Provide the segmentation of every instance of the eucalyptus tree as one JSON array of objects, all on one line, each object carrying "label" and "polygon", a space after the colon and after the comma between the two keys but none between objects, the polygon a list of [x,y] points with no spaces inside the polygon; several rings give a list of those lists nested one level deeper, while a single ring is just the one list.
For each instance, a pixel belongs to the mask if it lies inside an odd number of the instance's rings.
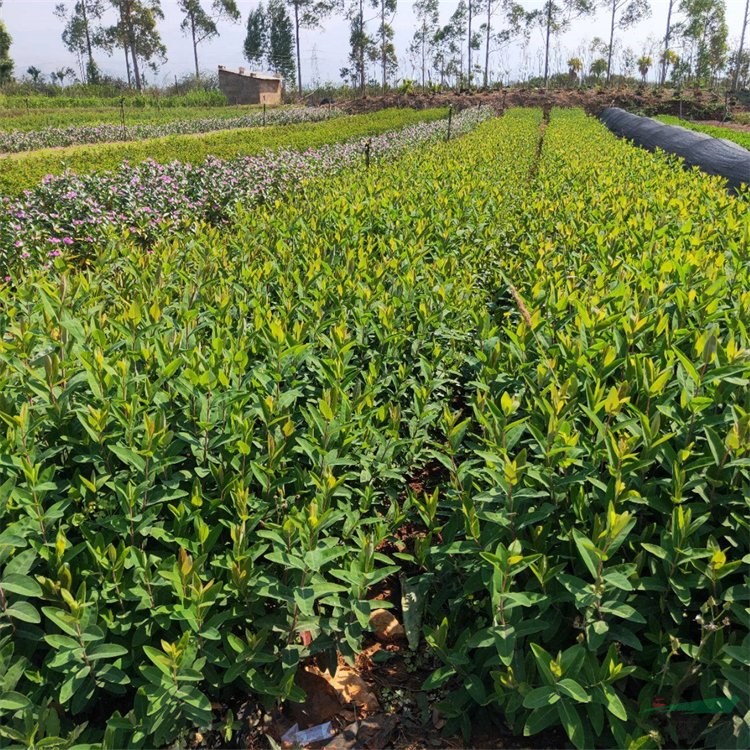
[{"label": "eucalyptus tree", "polygon": [[606,84],[610,84],[612,72],[612,63],[614,47],[615,28],[626,29],[650,15],[651,11],[649,0],[600,0],[600,6],[610,12],[610,33],[607,54]]},{"label": "eucalyptus tree", "polygon": [[282,0],[289,9],[294,30],[298,93],[302,95],[302,76],[300,42],[300,29],[312,29],[320,27],[323,21],[333,12],[341,7],[341,0]]},{"label": "eucalyptus tree", "polygon": [[[493,39],[501,44],[506,44],[521,31],[525,15],[524,7],[514,0],[485,0],[484,5],[486,12],[486,21],[482,24],[481,29],[485,35],[485,55],[483,77],[483,87],[487,89],[489,77],[490,47]],[[506,27],[502,31],[493,33],[493,18],[498,10],[502,11]]]},{"label": "eucalyptus tree", "polygon": [[459,0],[456,7],[447,24],[441,28],[436,36],[439,40],[441,48],[441,62],[442,70],[441,77],[453,76],[456,87],[460,87],[463,74],[463,41],[466,35],[467,7],[465,0]]},{"label": "eucalyptus tree", "polygon": [[682,38],[690,50],[691,73],[696,83],[709,83],[726,64],[727,52],[728,29],[726,21],[726,7],[725,0],[681,0],[680,7],[683,18],[679,30]]},{"label": "eucalyptus tree", "polygon": [[286,81],[294,81],[296,74],[296,68],[294,60],[294,40],[292,23],[283,0],[269,0],[268,11],[269,26],[268,33],[268,57],[269,67]]},{"label": "eucalyptus tree", "polygon": [[4,24],[0,19],[0,85],[11,82],[14,63],[9,53],[10,47],[12,43],[12,38]]},{"label": "eucalyptus tree", "polygon": [[99,76],[99,70],[93,56],[93,49],[101,39],[101,20],[105,10],[104,0],[78,0],[68,7],[63,2],[56,5],[54,14],[66,24],[62,33],[62,40],[67,50],[81,58],[86,57],[86,64],[81,66],[84,80],[89,83],[97,83]]},{"label": "eucalyptus tree", "polygon": [[243,46],[244,57],[254,66],[261,67],[267,56],[268,48],[268,16],[265,8],[262,2],[259,2],[256,8],[251,9],[248,15],[246,31],[246,35]]},{"label": "eucalyptus tree", "polygon": [[535,26],[540,28],[543,32],[545,40],[544,53],[544,86],[547,87],[549,82],[549,66],[551,37],[560,34],[567,30],[574,19],[591,14],[596,6],[596,0],[546,0],[541,7],[530,11],[524,11],[523,20],[527,30]]},{"label": "eucalyptus tree", "polygon": [[397,0],[371,0],[372,6],[378,9],[379,23],[377,34],[377,51],[381,68],[381,82],[382,92],[385,93],[388,75],[397,69],[397,61],[395,47],[393,42],[394,34],[392,23],[397,7]]},{"label": "eucalyptus tree", "polygon": [[353,89],[359,91],[360,95],[364,97],[367,74],[367,61],[377,57],[377,52],[374,40],[367,30],[364,11],[365,7],[365,0],[352,0],[344,10],[345,17],[349,20],[350,26],[348,66],[341,68],[340,74],[343,79],[350,81]]},{"label": "eucalyptus tree", "polygon": [[738,84],[745,59],[744,50],[745,35],[747,30],[750,11],[750,0],[745,0],[744,18],[742,24],[739,45],[738,49],[734,57],[732,81],[732,90],[735,91],[738,89]]},{"label": "eucalyptus tree", "polygon": [[673,34],[673,13],[676,0],[668,0],[667,16],[667,20],[662,53],[660,57],[661,64],[660,81],[660,85],[664,85],[666,80],[669,56],[667,54],[670,50],[670,45]]},{"label": "eucalyptus tree", "polygon": [[421,86],[425,88],[428,55],[432,52],[434,41],[439,25],[439,15],[438,0],[415,0],[412,6],[417,22],[417,28],[410,43],[409,50],[416,55],[421,62]]},{"label": "eucalyptus tree", "polygon": [[134,82],[137,90],[141,91],[143,83],[141,64],[145,64],[153,70],[158,69],[158,64],[166,61],[166,50],[157,27],[157,20],[163,20],[164,16],[160,0],[109,0],[110,5],[117,11],[118,19],[115,24],[103,30],[102,45],[110,52],[118,46],[124,50],[129,86]]},{"label": "eucalyptus tree", "polygon": [[204,41],[219,36],[218,24],[222,19],[237,23],[240,18],[240,13],[237,7],[236,0],[213,0],[206,10],[204,0],[178,0],[178,7],[183,16],[180,28],[184,34],[189,34],[192,41],[196,78],[200,77],[198,57],[198,45]]}]

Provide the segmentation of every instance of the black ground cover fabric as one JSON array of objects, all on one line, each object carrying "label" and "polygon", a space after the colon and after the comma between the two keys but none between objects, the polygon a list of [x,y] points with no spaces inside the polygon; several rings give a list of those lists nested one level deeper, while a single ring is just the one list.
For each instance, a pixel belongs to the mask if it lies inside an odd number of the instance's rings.
[{"label": "black ground cover fabric", "polygon": [[618,108],[607,108],[599,115],[602,121],[614,134],[632,141],[637,145],[652,151],[658,148],[683,158],[687,167],[695,166],[709,174],[723,176],[734,189],[739,188],[743,184],[750,185],[750,152],[737,144],[727,140],[714,138],[706,134],[693,131],[677,126],[672,126],[644,117],[637,116]]}]

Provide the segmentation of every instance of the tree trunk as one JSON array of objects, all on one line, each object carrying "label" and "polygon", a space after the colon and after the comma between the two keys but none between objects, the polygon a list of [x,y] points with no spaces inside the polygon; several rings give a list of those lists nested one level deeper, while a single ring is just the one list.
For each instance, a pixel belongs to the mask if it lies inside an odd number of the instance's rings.
[{"label": "tree trunk", "polygon": [[136,90],[140,92],[142,88],[140,72],[137,59],[137,55],[135,33],[131,12],[131,5],[129,1],[125,7],[125,23],[127,36],[127,40],[126,44],[129,44]]},{"label": "tree trunk", "polygon": [[426,22],[423,20],[422,35],[421,54],[422,86],[423,90],[425,87],[425,75],[426,53]]},{"label": "tree trunk", "polygon": [[135,45],[135,40],[133,36],[131,39],[131,54],[133,66],[133,71],[136,89],[139,93],[142,89],[142,84]]},{"label": "tree trunk", "polygon": [[381,52],[382,74],[382,93],[385,94],[386,88],[386,69],[387,65],[386,46],[385,14],[385,0],[381,0]]},{"label": "tree trunk", "polygon": [[660,85],[663,86],[666,80],[667,66],[667,53],[669,49],[669,44],[671,40],[671,22],[674,0],[669,0],[667,23],[666,31],[664,39],[664,47],[661,73],[660,78]]},{"label": "tree trunk", "polygon": [[544,86],[547,90],[549,79],[549,54],[552,18],[552,4],[551,0],[548,0],[547,5],[546,37],[545,46]]},{"label": "tree trunk", "polygon": [[483,88],[487,90],[488,84],[489,54],[491,31],[491,16],[492,0],[487,0],[487,13],[486,36],[485,64],[484,69],[483,84]]},{"label": "tree trunk", "polygon": [[360,0],[359,5],[359,47],[358,52],[359,82],[360,96],[364,97],[365,93],[365,63],[364,59],[365,43],[364,29],[363,6],[363,0]]},{"label": "tree trunk", "polygon": [[296,50],[297,66],[298,92],[299,96],[302,96],[301,58],[300,54],[299,31],[300,26],[299,21],[298,5],[295,2],[294,6],[295,28],[295,40]]},{"label": "tree trunk", "polygon": [[198,57],[194,14],[191,11],[190,16],[191,28],[191,32],[193,48],[194,55],[195,73],[196,79],[200,78]]},{"label": "tree trunk", "polygon": [[610,27],[610,37],[608,51],[606,84],[609,85],[611,78],[611,66],[613,54],[614,33],[617,5],[617,0],[612,0],[611,26]]},{"label": "tree trunk", "polygon": [[128,87],[131,88],[132,84],[131,70],[129,54],[129,41],[126,37],[125,5],[120,5],[120,22],[122,34],[122,41],[125,57],[127,78],[128,82]]},{"label": "tree trunk", "polygon": [[472,66],[472,35],[471,31],[472,27],[472,10],[473,12],[472,0],[468,0],[468,27],[467,34],[468,40],[467,79],[468,88],[471,88]]},{"label": "tree trunk", "polygon": [[744,17],[737,56],[732,84],[732,91],[737,91],[740,71],[742,61],[742,57],[744,49],[744,43],[748,22],[748,16],[750,9],[750,0],[746,0]]},{"label": "tree trunk", "polygon": [[[84,21],[84,25],[89,65],[89,70],[92,70],[94,65],[91,40],[85,0],[82,0],[81,4],[82,10],[82,16]],[[88,83],[88,75],[86,79]]]}]

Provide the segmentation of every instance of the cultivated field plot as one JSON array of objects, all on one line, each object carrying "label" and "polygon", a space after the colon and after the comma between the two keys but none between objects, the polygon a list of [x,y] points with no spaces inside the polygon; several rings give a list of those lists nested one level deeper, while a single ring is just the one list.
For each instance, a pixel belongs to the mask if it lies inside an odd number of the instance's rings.
[{"label": "cultivated field plot", "polygon": [[[484,716],[500,737],[538,735],[579,747],[748,746],[750,414],[750,215],[745,198],[729,195],[720,179],[682,170],[671,160],[633,148],[578,111],[509,110],[501,119],[466,115],[461,138],[410,137],[366,166],[362,156],[327,173],[302,172],[269,199],[238,206],[219,223],[186,221],[144,244],[135,233],[97,243],[86,256],[35,257],[0,287],[0,727],[6,745],[25,748],[47,737],[95,747],[151,747],[187,741],[193,728],[219,728],[229,747],[247,742],[248,726],[236,707],[258,702],[269,712],[305,699],[303,674],[354,658],[367,646],[373,661],[407,661],[419,678],[415,716],[468,744],[472,726]],[[373,611],[391,606],[406,638],[378,651],[373,646]]]},{"label": "cultivated field plot", "polygon": [[175,133],[128,142],[112,142],[56,148],[45,148],[27,152],[0,155],[0,194],[14,196],[38,186],[45,177],[65,171],[76,175],[117,170],[123,163],[134,164],[150,160],[165,163],[178,160],[182,163],[198,164],[210,157],[229,159],[283,146],[300,150],[361,135],[373,135],[412,123],[441,118],[446,114],[444,108],[420,111],[388,109],[367,116],[337,117],[334,110],[309,110],[312,114],[261,127],[224,128],[223,122],[213,124],[220,126],[218,132]]},{"label": "cultivated field plot", "polygon": [[199,134],[222,130],[232,130],[270,125],[279,125],[320,121],[343,115],[341,111],[330,108],[282,107],[269,109],[256,107],[251,111],[229,117],[226,111],[220,111],[220,117],[189,117],[182,119],[170,118],[158,124],[125,124],[123,115],[121,123],[114,122],[80,125],[51,126],[27,130],[15,129],[0,130],[0,153],[15,153],[40,149],[122,141],[134,141],[178,135]]},{"label": "cultivated field plot", "polygon": [[180,120],[207,119],[230,119],[254,113],[263,109],[256,105],[212,107],[186,106],[167,108],[134,109],[123,104],[122,109],[115,100],[104,107],[79,107],[24,109],[0,109],[0,131],[20,130],[25,132],[50,128],[60,128],[72,126],[121,125],[123,113],[127,125],[162,125]]}]

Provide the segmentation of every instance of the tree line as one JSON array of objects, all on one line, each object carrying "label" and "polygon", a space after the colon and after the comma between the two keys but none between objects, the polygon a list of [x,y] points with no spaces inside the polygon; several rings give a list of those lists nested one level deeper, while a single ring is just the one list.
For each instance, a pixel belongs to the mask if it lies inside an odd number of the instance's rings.
[{"label": "tree line", "polygon": [[[532,36],[539,33],[542,41],[542,85],[549,85],[552,67],[551,54],[556,38],[595,13],[606,11],[609,22],[608,39],[595,39],[591,49],[597,54],[586,69],[580,56],[567,60],[567,77],[577,79],[587,74],[610,83],[614,75],[614,63],[622,33],[651,14],[653,0],[545,0],[541,5],[527,0],[459,0],[447,19],[441,20],[438,0],[412,0],[416,26],[406,52],[420,86],[488,87],[493,56],[515,41],[527,46]],[[399,63],[395,47],[393,25],[398,9],[398,0],[266,0],[259,0],[246,19],[247,30],[242,52],[250,63],[275,71],[302,92],[304,83],[300,45],[301,35],[320,29],[333,16],[345,18],[350,28],[348,56],[339,73],[345,82],[363,92],[373,68],[378,70],[379,85],[385,90],[397,74]],[[55,14],[62,22],[62,42],[77,58],[81,81],[94,84],[102,78],[96,54],[123,54],[128,84],[141,91],[146,68],[154,72],[166,61],[166,50],[157,24],[165,18],[161,0],[78,0],[56,5]],[[710,84],[727,70],[734,89],[749,80],[750,56],[745,46],[750,0],[746,0],[738,47],[730,53],[725,0],[662,0],[668,3],[667,24],[657,53],[645,52],[636,60],[629,52],[625,67],[637,68],[644,82],[650,69],[658,70],[658,80]],[[221,24],[242,22],[236,0],[177,0],[182,30],[191,43],[196,78],[200,76],[199,51],[201,43],[219,36]],[[10,80],[14,67],[9,53],[11,38],[0,20],[0,83]],[[29,67],[28,74],[35,78],[42,72]]]}]

